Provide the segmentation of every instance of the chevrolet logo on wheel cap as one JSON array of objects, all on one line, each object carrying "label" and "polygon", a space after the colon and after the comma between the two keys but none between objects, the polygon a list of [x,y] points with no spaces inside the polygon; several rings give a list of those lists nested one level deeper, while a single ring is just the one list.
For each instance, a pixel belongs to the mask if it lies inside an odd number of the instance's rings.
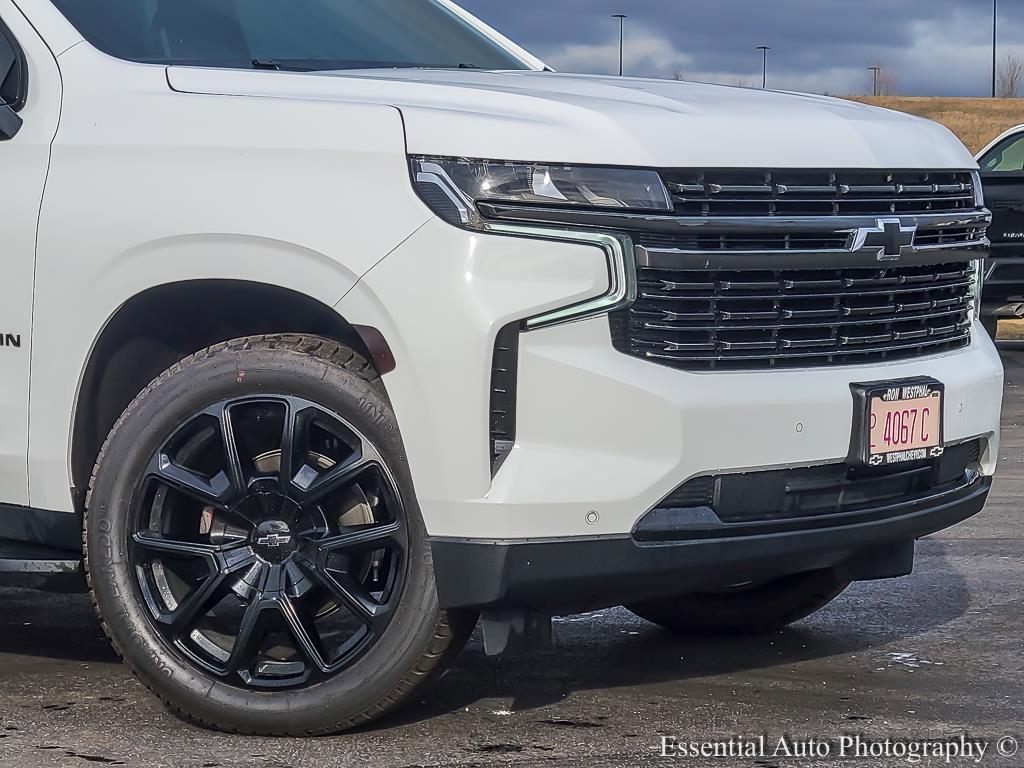
[{"label": "chevrolet logo on wheel cap", "polygon": [[901,257],[914,253],[916,249],[914,245],[918,227],[914,225],[906,225],[898,218],[877,219],[877,227],[862,227],[856,231],[852,250],[856,252],[874,252],[878,261],[899,261]]},{"label": "chevrolet logo on wheel cap", "polygon": [[290,543],[292,538],[290,535],[283,535],[276,533],[272,533],[257,539],[257,544],[262,546],[277,547]]}]

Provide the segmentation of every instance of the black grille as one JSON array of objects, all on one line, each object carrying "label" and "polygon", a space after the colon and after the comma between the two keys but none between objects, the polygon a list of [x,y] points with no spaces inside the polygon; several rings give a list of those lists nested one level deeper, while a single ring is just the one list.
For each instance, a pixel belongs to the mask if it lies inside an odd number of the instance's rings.
[{"label": "black grille", "polygon": [[986,229],[975,227],[954,227],[948,228],[918,231],[915,240],[915,244],[918,248],[940,246],[945,246],[969,243],[975,243],[986,236]]},{"label": "black grille", "polygon": [[958,349],[970,344],[970,310],[972,303],[972,266],[965,261],[938,265],[856,269],[728,270],[673,270],[642,267],[638,271],[638,299],[630,308],[611,314],[613,344],[621,352],[680,369],[703,370],[817,366],[832,364],[862,364],[903,359]]},{"label": "black grille", "polygon": [[736,232],[732,233],[700,232],[661,235],[644,232],[632,234],[637,242],[650,249],[694,251],[772,251],[845,249],[849,247],[850,235],[842,233],[780,233],[760,232],[746,233]]},{"label": "black grille", "polygon": [[[666,538],[666,531],[673,531],[680,538],[708,537],[740,534],[745,528],[769,525],[791,529],[807,526],[809,519],[825,524],[857,522],[857,516],[884,517],[893,506],[953,490],[965,484],[968,470],[976,469],[981,456],[981,440],[948,447],[941,458],[890,468],[853,467],[845,464],[693,478],[676,489],[641,521],[634,535],[647,540]],[[699,514],[701,510],[713,510],[714,518]]]},{"label": "black grille", "polygon": [[674,170],[661,173],[671,194],[676,215],[693,216],[800,216],[918,214],[959,212],[977,208],[973,178],[971,172],[955,172],[831,170]]}]

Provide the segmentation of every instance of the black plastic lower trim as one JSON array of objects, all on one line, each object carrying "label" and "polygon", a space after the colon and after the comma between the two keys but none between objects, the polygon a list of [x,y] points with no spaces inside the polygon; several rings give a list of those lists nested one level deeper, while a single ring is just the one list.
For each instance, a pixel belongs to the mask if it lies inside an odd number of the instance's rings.
[{"label": "black plastic lower trim", "polygon": [[0,585],[35,588],[59,592],[80,592],[85,590],[86,586],[81,556],[61,550],[34,545],[0,541]]},{"label": "black plastic lower trim", "polygon": [[82,520],[79,514],[57,512],[12,505],[0,504],[0,585],[36,588],[61,592],[78,592],[86,590],[82,562]]},{"label": "black plastic lower trim", "polygon": [[80,514],[51,511],[0,503],[0,542],[7,541],[38,545],[80,554],[82,549],[82,518]]},{"label": "black plastic lower trim", "polygon": [[981,511],[991,487],[991,478],[978,477],[970,486],[885,518],[831,527],[715,539],[642,544],[629,537],[528,542],[488,542],[452,539],[431,540],[440,603],[445,609],[511,607],[553,614],[569,614],[751,581],[765,580],[812,570],[840,568],[859,579],[876,577],[869,571],[860,571],[849,564],[876,559],[878,553],[955,525]]},{"label": "black plastic lower trim", "polygon": [[[642,544],[697,539],[730,538],[742,536],[838,527],[902,516],[926,509],[969,490],[978,481],[979,471],[975,466],[961,470],[958,480],[926,488],[914,488],[914,484],[920,486],[938,471],[926,465],[888,475],[876,475],[874,479],[900,486],[904,493],[886,498],[868,499],[859,504],[843,506],[844,492],[856,502],[857,484],[829,485],[834,479],[826,476],[818,488],[810,490],[832,501],[830,508],[816,507],[806,510],[786,503],[801,498],[799,493],[783,495],[790,471],[767,472],[768,477],[732,475],[721,478],[733,482],[723,483],[716,494],[728,515],[714,509],[711,504],[669,507],[663,504],[651,511],[638,522],[632,534]],[[769,515],[763,512],[773,501],[778,503],[779,514]],[[737,515],[738,504],[746,504],[744,511],[756,510],[758,514]],[[803,479],[801,471],[792,471],[795,486]],[[748,498],[737,503],[736,498],[743,495]]]}]

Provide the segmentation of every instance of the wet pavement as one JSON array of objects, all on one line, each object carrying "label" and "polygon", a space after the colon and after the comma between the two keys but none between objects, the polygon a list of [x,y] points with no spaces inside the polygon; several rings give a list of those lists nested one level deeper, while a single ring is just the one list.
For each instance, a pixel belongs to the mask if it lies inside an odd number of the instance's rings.
[{"label": "wet pavement", "polygon": [[[109,648],[85,598],[0,589],[0,765],[7,767],[112,765],[221,767],[342,766],[409,768],[416,766],[536,766],[743,765],[756,766],[909,765],[903,756],[843,763],[834,744],[829,756],[806,759],[770,755],[785,734],[795,742],[860,734],[866,740],[946,739],[966,734],[989,742],[982,765],[1022,767],[1024,756],[1000,757],[996,742],[1009,735],[1024,744],[1024,522],[1024,352],[1006,353],[1007,391],[1000,475],[987,509],[976,519],[919,543],[915,575],[901,580],[855,585],[827,609],[781,633],[755,638],[706,641],[679,641],[621,609],[556,621],[554,648],[546,653],[500,660],[486,659],[477,635],[451,671],[423,698],[375,727],[339,737],[307,740],[245,738],[208,732],[177,721],[131,677]],[[768,755],[741,759],[658,757],[661,736],[676,736],[680,742],[763,736],[768,737]],[[941,758],[922,765],[945,765]]]}]

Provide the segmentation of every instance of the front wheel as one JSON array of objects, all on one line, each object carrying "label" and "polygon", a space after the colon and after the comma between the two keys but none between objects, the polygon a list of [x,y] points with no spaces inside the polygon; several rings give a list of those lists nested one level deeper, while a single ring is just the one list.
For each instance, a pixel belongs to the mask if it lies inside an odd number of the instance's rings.
[{"label": "front wheel", "polygon": [[242,339],[207,349],[172,367],[140,394],[115,425],[98,459],[87,504],[86,529],[87,570],[97,610],[116,649],[144,684],[184,718],[231,732],[289,735],[332,733],[367,722],[397,706],[432,675],[465,639],[473,623],[471,617],[446,615],[438,606],[430,555],[393,412],[370,365],[338,343],[317,338],[277,336]]},{"label": "front wheel", "polygon": [[740,586],[713,592],[699,593],[629,605],[627,609],[640,617],[678,634],[700,635],[761,633],[779,629],[808,616],[824,607],[842,593],[851,583],[837,578],[833,572],[826,570],[793,575],[761,584]]}]

